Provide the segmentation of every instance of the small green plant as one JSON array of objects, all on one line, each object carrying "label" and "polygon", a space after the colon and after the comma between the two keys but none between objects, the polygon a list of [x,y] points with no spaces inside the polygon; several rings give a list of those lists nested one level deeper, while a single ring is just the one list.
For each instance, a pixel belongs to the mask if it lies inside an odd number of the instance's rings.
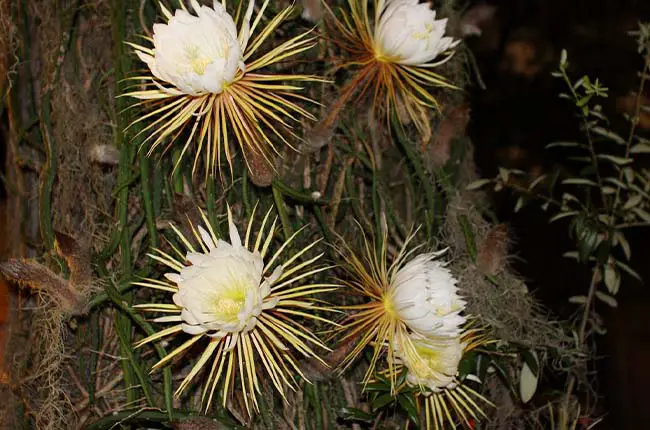
[{"label": "small green plant", "polygon": [[[641,166],[637,159],[650,152],[650,141],[638,133],[639,115],[650,110],[650,106],[643,106],[643,95],[650,68],[650,24],[640,24],[638,30],[630,33],[637,39],[638,51],[643,60],[633,114],[625,115],[630,127],[622,134],[612,129],[598,101],[608,97],[608,89],[598,80],[585,75],[576,80],[570,78],[567,52],[563,50],[558,69],[552,75],[565,82],[567,90],[559,95],[574,104],[584,137],[585,142],[556,142],[549,144],[547,148],[561,148],[570,154],[564,167],[576,173],[562,175],[558,172],[531,177],[521,170],[500,168],[498,173],[493,179],[481,179],[470,184],[467,189],[477,189],[491,185],[495,191],[512,190],[518,197],[514,210],[518,211],[526,204],[533,201],[539,202],[542,209],[549,213],[549,222],[570,218],[569,233],[575,243],[575,249],[563,254],[590,268],[591,281],[583,294],[570,297],[569,301],[580,306],[582,311],[574,326],[576,346],[583,350],[591,333],[604,334],[605,327],[596,309],[597,301],[613,308],[617,306],[616,296],[626,275],[639,279],[639,275],[627,264],[633,252],[626,236],[630,228],[650,227],[650,170]],[[564,407],[560,412],[560,422],[557,428],[570,428],[569,405],[576,382],[575,372],[568,379]]]}]

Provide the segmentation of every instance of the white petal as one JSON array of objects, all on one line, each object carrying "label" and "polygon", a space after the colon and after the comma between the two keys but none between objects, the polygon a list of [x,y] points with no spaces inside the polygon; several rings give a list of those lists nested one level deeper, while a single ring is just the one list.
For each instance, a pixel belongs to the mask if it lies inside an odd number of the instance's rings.
[{"label": "white petal", "polygon": [[200,326],[196,326],[187,324],[182,324],[182,327],[183,331],[191,335],[195,335],[202,334],[206,332],[206,330]]},{"label": "white petal", "polygon": [[240,237],[237,229],[233,221],[232,217],[232,213],[230,207],[227,208],[228,216],[229,231],[230,241],[231,245],[235,248],[240,248],[242,245]]},{"label": "white petal", "polygon": [[272,285],[279,279],[283,272],[283,267],[281,266],[277,266],[272,273],[267,279],[268,285]]},{"label": "white petal", "polygon": [[436,11],[430,9],[429,4],[424,3],[418,4],[418,0],[394,0],[380,3],[382,10],[376,24],[374,37],[376,46],[375,48],[378,53],[393,60],[400,64],[411,65],[421,65],[429,63],[442,53],[454,47],[456,43],[450,38],[443,38],[447,22],[446,19],[436,20]]},{"label": "white petal", "polygon": [[263,302],[262,307],[265,310],[271,309],[276,307],[280,299],[278,297],[274,297],[272,298],[267,299]]},{"label": "white petal", "polygon": [[466,320],[460,313],[464,310],[465,301],[458,297],[457,291],[456,280],[442,262],[432,260],[442,253],[422,253],[414,257],[395,272],[391,278],[390,297],[393,307],[402,321],[412,330],[424,335],[452,337],[459,334]]},{"label": "white petal", "polygon": [[254,4],[255,4],[254,0],[250,0],[246,13],[243,20],[242,25],[239,36],[239,41],[241,48],[242,52],[245,52],[250,36],[250,22],[254,8]]},{"label": "white petal", "polygon": [[181,276],[179,274],[173,273],[167,273],[163,276],[172,282],[179,284],[182,280]]},{"label": "white petal", "polygon": [[238,38],[234,21],[222,5],[217,4],[212,8],[200,5],[197,0],[191,0],[191,8],[196,16],[185,10],[177,9],[172,17],[168,11],[163,9],[163,13],[168,19],[167,24],[157,23],[153,26],[153,40],[154,44],[153,55],[138,53],[140,59],[148,65],[154,77],[172,86],[167,92],[178,91],[183,94],[196,96],[207,93],[221,93],[226,84],[234,80],[243,57],[243,49]]},{"label": "white petal", "polygon": [[204,243],[208,248],[210,250],[216,247],[211,236],[202,226],[198,226],[198,230],[201,237]]},{"label": "white petal", "polygon": [[169,316],[159,317],[152,320],[155,322],[161,323],[166,322],[178,322],[182,321],[182,319],[180,315],[175,315],[173,316]]}]

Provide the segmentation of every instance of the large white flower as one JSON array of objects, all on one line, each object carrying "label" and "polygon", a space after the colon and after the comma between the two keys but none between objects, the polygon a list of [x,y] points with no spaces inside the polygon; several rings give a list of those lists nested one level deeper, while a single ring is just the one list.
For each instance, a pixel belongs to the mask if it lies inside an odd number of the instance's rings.
[{"label": "large white flower", "polygon": [[412,385],[425,387],[434,392],[447,388],[455,388],[457,384],[456,376],[458,372],[458,367],[467,344],[461,341],[461,337],[445,338],[426,338],[416,334],[409,335],[410,342],[405,342],[405,345],[397,344],[396,355],[407,369],[407,382]]},{"label": "large white flower", "polygon": [[245,71],[243,56],[248,41],[249,23],[255,1],[250,2],[239,39],[235,23],[222,4],[215,0],[212,8],[204,5],[200,6],[196,0],[191,1],[196,16],[184,9],[176,10],[173,17],[170,12],[162,8],[169,21],[165,24],[156,22],[153,27],[153,50],[136,50],[138,57],[147,64],[155,77],[174,86],[177,89],[166,89],[173,93],[177,92],[195,96],[207,93],[221,94],[225,86],[234,80],[239,70]]},{"label": "large white flower", "polygon": [[208,249],[208,253],[188,252],[186,258],[192,265],[185,267],[177,274],[167,273],[166,277],[177,284],[178,292],[173,295],[173,302],[181,308],[182,328],[187,334],[196,335],[205,333],[212,337],[223,337],[229,334],[233,335],[230,344],[234,346],[238,333],[249,331],[255,327],[258,317],[264,309],[272,309],[278,302],[277,298],[267,298],[270,293],[270,285],[280,277],[282,270],[280,265],[269,277],[263,278],[264,263],[259,251],[252,252],[243,246],[236,228],[234,224],[230,224],[230,243],[220,240],[215,244],[208,233],[199,226],[199,231]]},{"label": "large white flower", "polygon": [[425,336],[450,337],[458,336],[461,332],[461,326],[467,321],[461,314],[465,306],[465,302],[457,293],[456,280],[443,262],[434,261],[442,252],[421,254],[415,257],[396,271],[390,280],[390,284],[385,303],[389,312],[394,312],[399,319],[406,324],[408,328]]},{"label": "large white flower", "polygon": [[375,347],[363,383],[371,380],[377,369],[389,381],[393,392],[400,391],[399,376],[406,369],[407,384],[422,388],[412,391],[419,409],[426,418],[425,429],[456,428],[458,419],[470,427],[470,418],[476,420],[485,415],[475,399],[487,402],[481,395],[457,379],[459,363],[466,352],[489,342],[478,328],[467,330],[465,326],[466,318],[460,314],[465,309],[465,301],[458,296],[455,280],[443,262],[433,261],[447,250],[420,254],[410,258],[421,246],[409,247],[409,243],[415,238],[415,232],[409,235],[396,255],[389,262],[387,233],[383,232],[379,248],[364,237],[364,253],[359,255],[346,246],[341,254],[345,259],[346,276],[343,282],[351,292],[367,298],[367,302],[343,307],[353,311],[341,324],[337,330],[345,333],[340,342],[356,340],[356,345],[346,356],[341,365],[344,370],[359,357],[367,346]]},{"label": "large white flower", "polygon": [[127,42],[151,71],[133,78],[143,85],[123,94],[140,100],[137,105],[148,107],[150,111],[139,116],[129,125],[142,124],[138,135],[143,137],[142,146],[148,147],[148,156],[157,148],[164,147],[166,152],[181,136],[180,157],[176,162],[176,168],[185,156],[194,152],[193,174],[199,167],[205,167],[206,179],[208,174],[215,174],[222,164],[223,154],[231,170],[234,157],[232,142],[238,144],[242,151],[252,179],[266,185],[258,172],[268,170],[266,165],[273,165],[273,154],[278,153],[277,142],[292,146],[291,140],[301,140],[290,123],[299,121],[300,116],[316,120],[309,111],[300,106],[301,102],[311,100],[295,93],[304,89],[304,82],[322,81],[319,77],[301,74],[263,72],[273,65],[302,53],[316,44],[316,37],[309,31],[295,35],[284,42],[274,45],[265,42],[277,35],[277,29],[292,13],[291,5],[268,20],[263,16],[272,0],[263,0],[253,20],[255,0],[249,0],[246,12],[235,14],[235,20],[226,10],[224,1],[215,0],[212,7],[199,4],[197,0],[190,0],[191,8],[186,7],[182,0],[180,9],[171,12],[159,3],[165,21],[153,25],[153,37],[147,39],[154,46],[146,46]]},{"label": "large white flower", "polygon": [[378,3],[377,7],[378,19],[376,23],[374,38],[375,44],[375,53],[378,58],[404,65],[422,65],[430,62],[442,53],[457,46],[460,41],[455,41],[450,37],[444,37],[447,19],[436,20],[436,11],[431,9],[429,3],[418,3],[418,0],[385,0]]},{"label": "large white flower", "polygon": [[256,211],[255,207],[245,233],[241,239],[228,208],[229,243],[219,239],[207,217],[202,215],[205,228],[192,224],[193,239],[182,234],[174,225],[170,225],[178,237],[181,247],[173,246],[173,256],[158,248],[150,256],[171,269],[164,280],[146,278],[133,284],[172,294],[173,303],[162,301],[134,305],[137,309],[162,315],[152,321],[173,324],[137,342],[136,347],[167,337],[179,336],[186,339],[154,365],[154,369],[162,367],[194,345],[203,344],[204,348],[176,391],[179,396],[206,366],[211,369],[199,379],[204,382],[203,399],[209,407],[218,386],[224,407],[235,391],[242,396],[248,414],[258,410],[257,393],[261,393],[261,379],[273,385],[284,399],[287,386],[294,390],[297,386],[296,375],[304,375],[299,369],[298,360],[301,356],[328,366],[314,348],[329,350],[310,330],[305,321],[317,321],[334,324],[322,316],[322,312],[331,311],[322,301],[314,299],[312,295],[333,291],[338,285],[307,280],[331,267],[316,265],[324,253],[312,254],[319,241],[312,241],[303,248],[295,248],[293,244],[300,231],[293,234],[273,252],[273,243],[277,233],[277,219],[271,220],[272,208],[266,213],[256,234],[253,233]]}]

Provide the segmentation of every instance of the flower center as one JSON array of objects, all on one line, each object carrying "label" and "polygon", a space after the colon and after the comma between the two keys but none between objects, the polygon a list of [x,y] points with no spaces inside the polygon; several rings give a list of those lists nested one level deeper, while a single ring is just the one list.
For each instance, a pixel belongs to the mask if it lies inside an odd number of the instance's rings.
[{"label": "flower center", "polygon": [[[205,69],[211,64],[213,60],[209,57],[202,53],[197,45],[189,45],[185,47],[185,54],[193,72],[202,77],[205,73]],[[228,53],[228,48],[229,47],[225,46],[220,49],[220,52],[217,53],[219,58],[225,58]]]},{"label": "flower center", "polygon": [[430,23],[425,23],[424,26],[424,31],[420,32],[413,32],[411,33],[411,37],[417,40],[424,40],[428,39],[433,30],[433,25]]},{"label": "flower center", "polygon": [[227,289],[217,296],[214,299],[211,304],[213,314],[220,320],[226,322],[234,322],[238,321],[239,312],[245,304],[247,291],[250,287],[242,280],[233,280],[231,285]]},{"label": "flower center", "polygon": [[416,346],[416,355],[410,364],[409,369],[418,379],[423,379],[429,376],[432,370],[439,368],[440,364],[441,353],[433,349],[419,346]]},{"label": "flower center", "polygon": [[384,311],[389,317],[395,319],[399,318],[399,315],[394,302],[393,294],[387,293],[389,294],[385,294],[382,301],[383,305]]}]

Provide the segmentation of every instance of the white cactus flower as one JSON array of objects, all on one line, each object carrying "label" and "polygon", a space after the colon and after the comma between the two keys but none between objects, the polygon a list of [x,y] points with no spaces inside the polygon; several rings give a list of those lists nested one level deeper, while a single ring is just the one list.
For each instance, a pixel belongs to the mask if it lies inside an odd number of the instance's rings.
[{"label": "white cactus flower", "polygon": [[458,45],[459,40],[454,41],[451,37],[444,37],[447,19],[436,20],[436,11],[431,9],[429,3],[418,3],[418,0],[385,0],[378,3],[376,26],[374,32],[375,54],[381,60],[406,65],[423,65],[432,61],[442,53],[451,49]]},{"label": "white cactus flower", "polygon": [[[413,333],[410,337],[410,342],[406,342],[404,346],[398,344],[396,354],[408,371],[407,376],[407,381],[410,385],[425,387],[435,393],[445,389],[454,389],[458,383],[456,378],[459,364],[463,356],[467,344],[461,341],[461,337],[447,338],[427,338]],[[409,351],[404,350],[405,346]]]},{"label": "white cactus flower", "polygon": [[194,153],[193,174],[201,167],[205,168],[205,178],[219,171],[223,154],[231,171],[234,154],[230,145],[233,133],[249,168],[253,164],[249,157],[259,157],[258,163],[272,165],[277,143],[291,145],[290,140],[299,138],[289,123],[303,117],[315,120],[315,116],[299,104],[312,101],[295,93],[302,90],[305,82],[321,81],[317,76],[288,73],[274,73],[268,70],[270,66],[300,54],[316,45],[316,37],[308,30],[274,46],[265,42],[277,35],[277,29],[292,13],[291,5],[268,20],[263,18],[271,0],[263,0],[254,19],[255,1],[249,0],[245,11],[235,14],[236,20],[227,12],[224,1],[214,0],[212,7],[199,4],[197,0],[189,0],[190,7],[185,6],[185,1],[178,2],[181,8],[172,12],[159,2],[164,21],[153,25],[153,37],[144,38],[154,46],[146,46],[128,42],[138,56],[148,67],[150,71],[134,78],[142,84],[123,94],[139,100],[137,104],[149,108],[150,112],[136,117],[130,125],[141,124],[144,138],[142,145],[148,147],[147,155],[151,155],[158,147],[168,151],[180,139],[181,156],[176,162],[176,168],[186,155]]},{"label": "white cactus flower", "polygon": [[466,320],[461,314],[465,307],[465,302],[457,293],[456,280],[442,262],[433,260],[442,254],[441,252],[420,254],[397,270],[391,278],[390,285],[386,299],[386,305],[390,312],[394,312],[399,320],[405,323],[410,330],[425,336],[448,337],[455,337],[459,335]]},{"label": "white cactus flower", "polygon": [[230,223],[230,243],[220,240],[215,244],[208,233],[199,226],[199,231],[209,251],[205,253],[195,252],[188,252],[186,259],[193,265],[184,267],[178,274],[167,274],[166,277],[177,284],[179,290],[173,296],[174,303],[181,308],[182,330],[190,335],[206,334],[212,337],[223,337],[229,334],[233,335],[230,344],[234,346],[238,333],[251,331],[257,323],[257,318],[263,310],[272,309],[279,302],[277,298],[267,299],[270,293],[270,285],[276,281],[282,273],[281,265],[268,277],[263,277],[264,263],[259,251],[252,252],[243,246],[235,225]]},{"label": "white cactus flower", "polygon": [[[215,1],[212,8],[205,5],[201,6],[194,0],[192,4],[196,16],[183,9],[176,10],[173,16],[167,11],[163,10],[168,18],[168,23],[156,23],[153,27],[153,49],[148,51],[138,50],[137,54],[142,61],[146,63],[155,77],[174,86],[179,93],[196,96],[207,93],[217,94],[222,92],[225,86],[234,80],[239,70],[245,71],[243,53],[246,47],[247,38],[242,30],[242,37],[238,38],[237,30],[233,19],[221,3]],[[253,1],[250,1],[244,27],[247,27],[252,11]],[[168,90],[174,93],[174,88]]]},{"label": "white cactus flower", "polygon": [[[304,257],[318,244],[319,239],[297,249],[292,245],[299,232],[292,235],[276,248],[273,244],[277,227],[277,218],[271,220],[272,208],[264,215],[257,234],[253,233],[257,205],[253,210],[244,235],[240,237],[228,207],[229,242],[219,238],[205,214],[201,213],[204,227],[191,223],[193,236],[186,237],[174,225],[170,225],[178,237],[180,244],[171,255],[158,248],[149,256],[172,270],[163,279],[145,278],[134,285],[173,294],[171,300],[165,300],[133,305],[135,309],[160,315],[153,322],[174,324],[137,341],[135,347],[177,336],[185,339],[154,365],[154,370],[166,365],[193,345],[203,345],[203,350],[176,390],[177,397],[196,380],[204,384],[202,401],[209,407],[215,393],[219,392],[224,406],[236,390],[243,394],[244,404],[249,415],[258,410],[257,394],[261,393],[260,382],[264,378],[285,398],[287,388],[296,390],[297,382],[294,371],[302,375],[298,362],[300,356],[327,365],[315,348],[329,350],[303,323],[306,319],[334,325],[322,313],[334,310],[312,295],[333,291],[339,287],[335,284],[308,281],[312,276],[330,269],[317,263],[324,253]],[[212,368],[198,379],[199,372],[206,367]]]}]

